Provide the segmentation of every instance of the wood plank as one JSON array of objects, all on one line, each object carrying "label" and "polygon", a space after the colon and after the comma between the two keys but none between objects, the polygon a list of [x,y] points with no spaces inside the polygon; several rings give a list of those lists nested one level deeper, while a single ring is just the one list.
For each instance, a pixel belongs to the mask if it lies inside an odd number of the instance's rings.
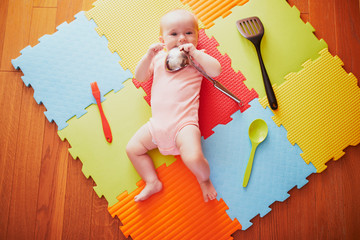
[{"label": "wood plank", "polygon": [[289,239],[298,239],[300,235],[302,239],[313,239],[314,235],[317,231],[317,225],[312,222],[314,221],[309,221],[309,219],[315,219],[315,196],[316,190],[314,182],[317,174],[313,174],[308,177],[309,183],[302,187],[300,190],[295,187],[289,193],[291,197],[287,200],[285,202],[288,214],[286,226],[288,229],[280,234],[283,236],[288,236]]},{"label": "wood plank", "polygon": [[[34,8],[32,14],[32,18],[30,30],[30,40],[29,38],[30,45],[35,46],[38,42],[38,38],[45,34],[54,32],[55,28],[56,8]],[[48,193],[52,193],[52,188],[46,189],[43,185],[48,183],[52,183],[52,181],[47,181],[50,179],[46,179],[46,174],[50,172],[48,168],[46,168],[48,159],[42,156],[40,160],[44,165],[46,170],[45,177],[44,174],[44,166],[41,167],[40,181],[40,185],[39,198],[36,205],[41,207],[42,211],[38,211],[40,212],[39,216],[35,215],[36,219],[36,223],[34,227],[36,228],[35,235],[35,239],[38,236],[42,236],[44,232],[39,226],[38,222],[44,221],[43,212],[46,206],[44,203],[44,196],[47,195],[43,193],[44,189],[48,190]],[[47,222],[47,224],[43,225],[46,229],[45,233],[53,231],[54,226],[51,223],[53,222]],[[44,151],[48,151],[47,146],[50,142],[48,138],[45,138],[44,143],[40,143],[44,146]],[[61,198],[55,194],[56,198],[52,201],[55,205],[59,200],[61,203]],[[53,145],[54,150],[56,150],[57,145]],[[61,159],[60,161],[55,163],[61,163]],[[54,161],[51,158],[50,161]],[[37,134],[41,134],[40,132]]]},{"label": "wood plank", "polygon": [[19,125],[21,108],[22,92],[24,87],[22,81],[19,81],[21,74],[18,72],[0,72],[0,151],[0,210],[1,214],[0,221],[0,239],[6,239],[6,236],[8,228],[8,217],[10,208],[11,200],[13,176],[17,149],[17,140],[19,133]]},{"label": "wood plank", "polygon": [[[16,156],[13,160],[15,165],[12,186],[11,204],[10,206],[7,239],[33,239],[35,234],[36,209],[37,203],[42,148],[45,117],[43,113],[45,109],[44,106],[39,106],[33,98],[33,88],[24,87],[20,113],[20,120],[18,125],[19,131],[17,142]],[[22,81],[20,78],[16,81]]]},{"label": "wood plank", "polygon": [[287,0],[290,6],[294,6],[299,9],[300,13],[300,17],[306,24],[309,20],[309,10],[308,1],[300,0]]},{"label": "wood plank", "polygon": [[68,23],[72,22],[75,19],[74,15],[81,11],[83,3],[82,0],[75,1],[71,0],[62,0],[58,2],[58,6],[57,9],[58,9],[56,21],[56,27],[66,21]]},{"label": "wood plank", "polygon": [[261,233],[261,228],[263,225],[263,219],[259,216],[261,215],[257,215],[250,221],[254,224],[253,225],[244,231],[245,230],[238,230],[233,234],[232,235],[234,239],[260,239]]},{"label": "wood plank", "polygon": [[[40,108],[33,99],[33,89],[24,87],[24,92],[28,98],[21,104],[22,112],[19,126],[25,131],[21,134],[21,138],[17,140],[25,146],[17,148],[16,165],[16,169],[14,175],[14,181],[13,186],[16,190],[12,196],[11,200],[16,204],[11,204],[11,211],[9,215],[9,228],[13,230],[8,232],[8,237],[16,239],[33,239],[35,235],[35,229],[36,211],[39,182],[39,175],[41,164],[42,139],[44,130],[44,124],[45,120],[43,112],[45,109],[42,105]],[[51,24],[49,20],[48,16],[55,15],[54,8],[49,11],[45,9],[35,9],[32,13],[32,22],[29,34],[30,42],[37,42],[37,38],[42,34],[42,29],[54,28],[55,16]],[[23,85],[22,81],[19,77],[17,81]],[[17,227],[22,229],[17,231]],[[24,153],[27,157],[23,158]],[[29,216],[23,213],[29,213]],[[43,21],[44,18],[48,21]],[[20,215],[20,221],[18,219]]]},{"label": "wood plank", "polygon": [[34,0],[33,5],[33,7],[37,7],[50,8],[50,7],[55,8],[57,7],[57,4],[58,0]]},{"label": "wood plank", "polygon": [[103,239],[122,240],[126,239],[122,233],[119,228],[120,224],[120,220],[117,217],[113,219],[108,211],[108,202],[103,197],[101,198],[98,197],[94,191],[93,193],[93,204],[91,222],[91,239]]},{"label": "wood plank", "polygon": [[316,0],[309,0],[309,21],[315,29],[315,35],[320,39],[324,39],[328,46],[330,52],[335,54],[336,48],[336,37],[334,29],[335,24],[334,7],[335,7],[334,2],[337,0],[329,0],[325,2]]},{"label": "wood plank", "polygon": [[93,194],[94,191],[92,187],[94,184],[92,179],[86,179],[81,171],[82,165],[79,159],[70,159],[68,163],[68,169],[66,191],[65,202],[64,219],[63,226],[62,239],[90,239]]},{"label": "wood plank", "polygon": [[6,28],[6,23],[8,8],[9,0],[4,0],[0,1],[0,38],[0,67],[1,65],[2,57],[1,57],[3,52],[3,48],[5,36]]},{"label": "wood plank", "polygon": [[37,204],[37,211],[36,226],[35,239],[61,239],[62,237],[65,203],[66,183],[67,179],[68,161],[72,161],[72,159],[68,152],[68,144],[61,141],[57,134],[57,127],[55,123],[49,123],[47,122],[45,126],[45,132],[43,144],[42,161],[41,165],[38,203]]},{"label": "wood plank", "polygon": [[286,205],[282,202],[275,202],[269,206],[272,209],[270,213],[261,218],[260,223],[260,238],[258,239],[265,239],[269,238],[269,233],[271,233],[271,235],[280,236],[284,231],[288,231],[287,228],[288,228],[287,221],[287,210]]},{"label": "wood plank", "polygon": [[307,13],[301,13],[300,17],[303,21],[305,23],[309,22],[309,14]]},{"label": "wood plank", "polygon": [[341,176],[341,171],[339,171],[339,163],[331,161],[327,163],[327,170],[321,173],[316,175],[317,179],[314,183],[316,187],[315,203],[316,215],[314,222],[317,227],[317,234],[315,235],[317,239],[342,239],[343,234],[342,236],[341,232],[343,228],[338,226],[342,225],[338,220],[343,218],[341,217],[343,209],[342,207],[334,207],[337,206],[343,206],[342,186],[341,188],[342,182]]},{"label": "wood plank", "polygon": [[32,0],[13,0],[9,1],[8,10],[6,21],[6,26],[5,37],[3,45],[3,49],[2,53],[1,60],[0,70],[7,71],[13,71],[15,70],[11,63],[11,59],[17,58],[20,55],[19,51],[29,45],[29,37],[32,9],[33,4]]},{"label": "wood plank", "polygon": [[44,35],[47,34],[53,34],[56,30],[55,26],[57,9],[55,8],[33,8],[33,12],[32,17],[29,43],[31,46],[35,46],[39,43],[38,39]]},{"label": "wood plank", "polygon": [[346,0],[344,1],[335,1],[336,33],[337,44],[336,53],[343,61],[345,65],[344,67],[347,72],[353,72],[360,82],[360,63],[359,59],[360,47],[360,17],[359,2],[352,0]]},{"label": "wood plank", "polygon": [[287,2],[288,2],[290,6],[294,6],[294,5],[298,8],[301,13],[309,13],[308,5],[308,1],[306,0],[307,1],[301,0],[287,0]]},{"label": "wood plank", "polygon": [[93,8],[93,5],[92,4],[97,0],[83,0],[82,6],[82,10],[84,11],[88,11]]},{"label": "wood plank", "polygon": [[[339,219],[346,227],[343,231],[343,239],[360,239],[360,233],[359,229],[360,223],[360,219],[359,215],[360,211],[360,188],[357,186],[360,186],[360,179],[359,175],[360,163],[360,147],[359,145],[355,147],[348,147],[345,152],[346,152],[345,156],[337,162],[341,161],[341,167],[340,171],[343,173],[342,178],[344,179],[341,187],[343,190],[344,199],[345,199],[343,207],[344,211],[343,219]],[[340,186],[337,183],[336,186]]]}]

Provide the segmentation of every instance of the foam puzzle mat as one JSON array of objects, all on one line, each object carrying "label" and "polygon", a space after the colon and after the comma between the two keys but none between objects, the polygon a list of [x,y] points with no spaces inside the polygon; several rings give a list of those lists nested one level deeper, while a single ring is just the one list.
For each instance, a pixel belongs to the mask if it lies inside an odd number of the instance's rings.
[{"label": "foam puzzle mat", "polygon": [[[109,212],[113,217],[117,216],[122,222],[121,231],[134,239],[232,239],[231,234],[239,229],[245,230],[252,225],[251,220],[259,213],[261,217],[270,212],[272,203],[287,199],[292,188],[305,186],[309,174],[322,172],[329,160],[341,157],[346,146],[360,143],[360,92],[355,76],[344,71],[341,60],[328,52],[326,42],[313,36],[314,28],[308,23],[303,23],[296,7],[290,7],[285,0],[249,0],[223,1],[207,0],[133,1],[97,0],[90,11],[77,14],[74,22],[61,24],[55,34],[42,36],[38,45],[23,49],[20,56],[12,61],[14,67],[22,70],[25,85],[34,87],[34,99],[46,107],[45,115],[58,126],[60,139],[69,141],[71,155],[82,162],[84,175],[93,179],[96,185],[94,189],[99,197],[104,196],[109,204]],[[211,166],[211,178],[218,192],[218,199],[204,204],[201,191],[194,177],[184,165],[180,157],[162,156],[157,149],[150,152],[159,176],[165,188],[144,202],[135,203],[133,197],[145,186],[126,155],[125,147],[130,138],[150,117],[151,81],[140,83],[132,78],[135,66],[150,44],[158,41],[159,29],[159,20],[162,14],[174,8],[185,8],[198,15],[200,26],[199,47],[219,60],[222,66],[222,73],[217,79],[238,96],[245,104],[240,108],[231,100],[216,90],[205,79],[201,88],[199,113],[203,151]],[[279,109],[273,112],[268,108],[255,49],[249,41],[241,37],[235,25],[236,20],[255,15],[259,16],[266,29],[261,48],[265,63],[279,103]],[[251,144],[247,133],[250,122],[258,118],[264,119],[269,127],[267,139],[260,145],[256,155],[248,188],[241,187],[244,172],[250,152]],[[104,137],[99,112],[91,92],[90,82],[97,81],[102,95],[102,104],[113,134],[113,143],[108,143]]]},{"label": "foam puzzle mat", "polygon": [[189,5],[192,10],[205,26],[205,28],[209,28],[213,26],[214,24],[214,20],[220,17],[224,18],[228,16],[231,12],[231,9],[235,6],[239,6],[243,5],[249,1],[250,0],[227,0],[219,2],[220,1],[214,0],[201,1],[185,0],[181,0],[182,3],[185,4]]},{"label": "foam puzzle mat", "polygon": [[108,50],[106,37],[99,38],[94,29],[97,25],[92,21],[88,21],[85,16],[83,11],[75,16],[76,20],[68,24],[66,22],[57,27],[58,31],[51,35],[45,35],[39,39],[40,44],[33,47],[29,46],[21,51],[21,56],[11,62],[15,68],[20,68],[24,74],[22,78],[26,86],[32,85],[34,92],[34,97],[38,104],[43,103],[47,110],[45,114],[49,121],[55,121],[59,130],[64,129],[67,125],[66,121],[75,115],[79,118],[86,113],[85,108],[91,104],[95,103],[95,99],[92,97],[90,83],[97,80],[100,91],[103,95],[112,90],[117,91],[123,87],[122,82],[132,77],[132,73],[128,70],[124,71],[118,64],[120,57],[116,54],[111,54]]},{"label": "foam puzzle mat", "polygon": [[305,24],[300,18],[300,11],[295,7],[290,7],[286,1],[282,0],[251,0],[243,6],[237,6],[232,9],[232,13],[224,19],[220,18],[214,21],[214,26],[205,32],[209,37],[213,36],[219,43],[219,51],[223,54],[228,54],[232,61],[232,66],[235,71],[241,71],[246,79],[245,84],[249,89],[254,88],[261,98],[265,93],[258,58],[253,44],[248,40],[241,36],[237,29],[235,22],[240,19],[254,16],[258,16],[264,25],[264,35],[261,44],[261,52],[271,83],[279,85],[284,82],[284,77],[291,72],[298,72],[301,68],[301,64],[310,59],[315,59],[319,57],[318,52],[328,46],[324,40],[318,40],[313,33],[314,29],[310,23]]},{"label": "foam puzzle mat", "polygon": [[[306,177],[317,171],[312,164],[307,165],[300,156],[301,151],[298,146],[292,146],[286,138],[286,130],[282,127],[278,128],[271,118],[272,112],[268,109],[264,110],[258,101],[258,99],[254,99],[251,103],[251,107],[243,113],[237,112],[232,115],[233,120],[226,125],[219,125],[214,128],[215,133],[207,139],[203,141],[203,148],[205,156],[209,162],[211,173],[210,177],[218,193],[218,199],[223,199],[229,207],[228,214],[232,219],[236,218],[241,223],[243,231],[253,224],[249,221],[258,214],[262,217],[272,210],[268,207],[275,201],[283,201],[290,196],[287,192],[297,185],[300,188],[307,183]],[[259,146],[256,152],[249,183],[246,189],[242,187],[243,178],[251,150],[251,143],[248,136],[248,129],[252,121],[261,118],[267,123],[269,131],[267,138]]]},{"label": "foam puzzle mat", "polygon": [[87,12],[87,18],[94,19],[98,26],[96,31],[101,35],[105,35],[109,42],[109,49],[113,52],[117,52],[122,58],[121,65],[125,68],[129,68],[133,74],[136,66],[136,65],[151,44],[159,41],[159,24],[161,15],[174,8],[183,8],[191,11],[191,9],[179,1],[166,1],[162,0],[152,1],[133,0],[133,1],[125,0],[127,1],[109,0],[107,1],[101,0],[94,3],[95,7]]},{"label": "foam puzzle mat", "polygon": [[[140,179],[126,154],[125,148],[129,140],[140,127],[147,122],[151,115],[151,109],[143,98],[144,93],[141,89],[137,89],[129,79],[124,83],[126,87],[117,93],[111,92],[106,95],[107,100],[103,102],[103,109],[107,116],[108,122],[111,127],[113,139],[112,144],[105,141],[97,106],[94,104],[87,108],[88,113],[79,119],[75,118],[68,121],[69,126],[58,132],[59,135],[62,140],[66,139],[71,145],[69,151],[74,159],[79,158],[83,164],[82,171],[86,177],[91,176],[97,185],[93,188],[100,198],[103,195],[110,205],[116,203],[116,197],[126,190],[132,192],[137,188],[136,184]],[[156,166],[157,167],[164,163],[170,164],[176,160],[173,156],[164,156],[160,154],[158,150],[153,150],[150,154]],[[131,105],[127,104],[131,101]]]},{"label": "foam puzzle mat", "polygon": [[164,184],[163,189],[159,194],[155,195],[148,201],[137,203],[133,201],[134,196],[140,192],[144,186],[143,180],[138,184],[140,188],[130,194],[126,193],[121,194],[118,198],[118,203],[108,209],[112,216],[118,216],[123,224],[121,230],[127,238],[130,234],[133,239],[219,239],[232,239],[230,235],[242,227],[237,220],[232,221],[226,213],[227,205],[221,200],[219,201],[215,200],[208,203],[204,202],[200,188],[194,175],[188,170],[180,159],[168,167],[164,165],[157,169],[159,178]]},{"label": "foam puzzle mat", "polygon": [[[280,86],[274,86],[274,91],[278,98],[279,107],[279,111],[275,111],[273,118],[277,125],[283,125],[287,131],[287,137],[292,144],[297,143],[304,152],[300,154],[306,163],[313,163],[318,172],[322,172],[326,167],[325,163],[332,159],[336,160],[345,154],[343,150],[350,145],[354,146],[360,143],[360,89],[358,86],[356,77],[352,74],[347,74],[342,67],[343,64],[339,57],[333,57],[326,48],[320,52],[320,57],[314,61],[309,60],[302,65],[303,69],[296,73],[292,73],[286,76],[286,82]],[[267,99],[263,98],[260,103],[265,107],[267,105]]]}]

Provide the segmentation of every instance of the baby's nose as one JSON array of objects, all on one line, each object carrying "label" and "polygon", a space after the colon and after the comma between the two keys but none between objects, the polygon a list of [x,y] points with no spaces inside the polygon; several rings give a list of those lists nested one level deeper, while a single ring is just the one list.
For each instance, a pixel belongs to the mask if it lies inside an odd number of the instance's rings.
[{"label": "baby's nose", "polygon": [[179,37],[179,41],[182,42],[186,41],[186,38],[184,34],[180,34]]}]

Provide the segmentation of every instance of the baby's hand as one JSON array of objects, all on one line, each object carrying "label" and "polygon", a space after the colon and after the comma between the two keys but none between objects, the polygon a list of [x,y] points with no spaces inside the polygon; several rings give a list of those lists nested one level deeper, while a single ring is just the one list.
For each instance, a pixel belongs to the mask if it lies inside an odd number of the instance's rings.
[{"label": "baby's hand", "polygon": [[194,52],[195,51],[197,50],[193,44],[192,43],[189,43],[181,45],[178,47],[180,51],[181,50],[182,50],[190,54],[190,56],[192,56]]},{"label": "baby's hand", "polygon": [[164,44],[162,43],[155,43],[151,45],[148,50],[148,55],[152,57],[154,56],[160,51],[164,48]]}]

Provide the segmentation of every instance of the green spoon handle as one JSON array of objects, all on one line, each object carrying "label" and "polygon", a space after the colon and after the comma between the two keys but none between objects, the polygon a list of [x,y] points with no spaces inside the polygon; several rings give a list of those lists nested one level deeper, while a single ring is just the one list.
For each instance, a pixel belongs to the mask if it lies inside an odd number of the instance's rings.
[{"label": "green spoon handle", "polygon": [[247,166],[245,172],[243,182],[243,187],[245,188],[247,186],[250,176],[252,169],[253,162],[255,153],[256,152],[257,144],[253,144],[252,147],[250,155]]}]

